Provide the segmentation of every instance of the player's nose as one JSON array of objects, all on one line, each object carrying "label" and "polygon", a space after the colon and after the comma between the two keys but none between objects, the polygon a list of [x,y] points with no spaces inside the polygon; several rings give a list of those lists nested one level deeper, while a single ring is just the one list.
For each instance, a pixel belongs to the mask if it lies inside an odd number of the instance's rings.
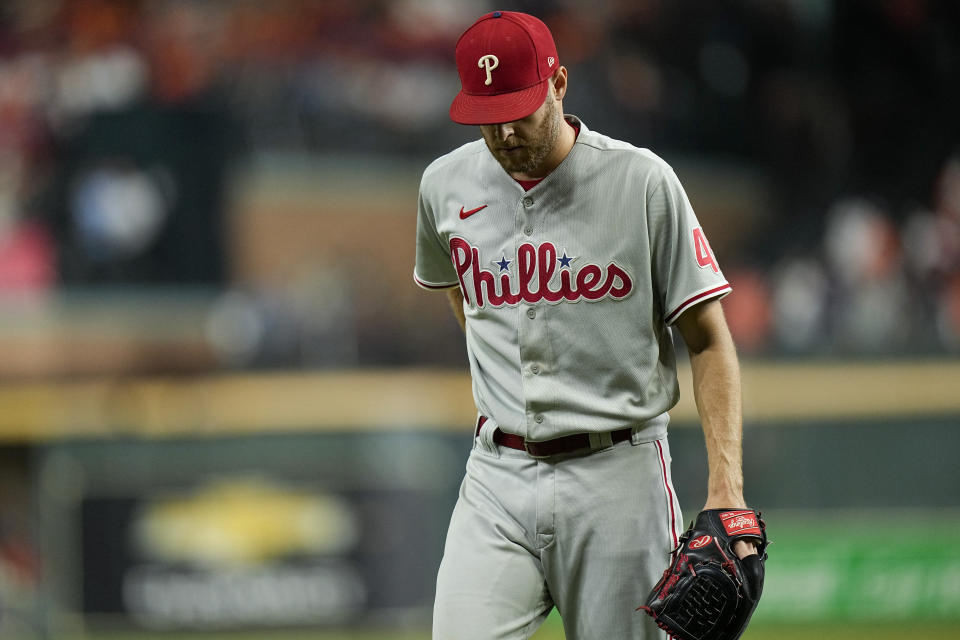
[{"label": "player's nose", "polygon": [[513,123],[505,123],[496,125],[496,132],[498,140],[504,141],[508,138],[514,134],[514,130]]}]

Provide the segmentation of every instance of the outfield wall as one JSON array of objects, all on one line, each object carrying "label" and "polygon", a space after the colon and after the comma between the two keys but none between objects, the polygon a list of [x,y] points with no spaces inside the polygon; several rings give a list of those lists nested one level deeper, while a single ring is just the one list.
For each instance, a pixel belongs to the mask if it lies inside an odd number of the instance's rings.
[{"label": "outfield wall", "polygon": [[[0,389],[0,431],[7,459],[21,453],[37,524],[36,546],[43,565],[32,594],[0,579],[0,599],[46,628],[237,629],[282,626],[333,627],[376,624],[426,625],[446,525],[469,448],[474,417],[467,374],[459,370],[384,370],[337,373],[239,375],[183,379],[138,379],[7,385]],[[960,620],[960,466],[955,463],[960,447],[960,366],[950,362],[800,365],[744,363],[746,492],[748,501],[764,510],[772,540],[768,588],[756,618],[769,621]],[[706,479],[705,451],[688,393],[673,414],[671,436],[676,487],[688,520],[703,502]],[[689,371],[682,371],[683,389],[689,389]]]}]

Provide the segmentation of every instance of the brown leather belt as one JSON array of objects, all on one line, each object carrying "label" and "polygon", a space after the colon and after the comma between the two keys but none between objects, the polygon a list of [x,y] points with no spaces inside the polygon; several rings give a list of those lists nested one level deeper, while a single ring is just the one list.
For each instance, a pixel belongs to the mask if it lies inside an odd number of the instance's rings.
[{"label": "brown leather belt", "polygon": [[[526,452],[533,458],[544,458],[556,455],[581,451],[587,451],[591,449],[590,434],[584,433],[573,434],[545,441],[528,441],[521,436],[504,432],[498,426],[493,435],[493,441],[499,445]],[[609,432],[613,443],[618,443],[630,439],[632,432],[631,427]],[[476,436],[480,433],[482,426],[487,420],[486,416],[481,416],[478,421]]]}]

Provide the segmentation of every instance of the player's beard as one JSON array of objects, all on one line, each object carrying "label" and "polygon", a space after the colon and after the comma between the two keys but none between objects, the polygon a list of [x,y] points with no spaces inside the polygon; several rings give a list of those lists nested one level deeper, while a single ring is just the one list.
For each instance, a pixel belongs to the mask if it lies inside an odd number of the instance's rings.
[{"label": "player's beard", "polygon": [[[562,119],[557,115],[556,100],[548,99],[545,107],[543,120],[528,138],[509,138],[507,143],[492,140],[484,134],[484,139],[491,153],[506,171],[511,174],[530,174],[540,167],[553,150],[559,138]],[[517,144],[523,145],[522,152],[513,156],[508,156],[497,152],[497,147],[512,146]]]}]

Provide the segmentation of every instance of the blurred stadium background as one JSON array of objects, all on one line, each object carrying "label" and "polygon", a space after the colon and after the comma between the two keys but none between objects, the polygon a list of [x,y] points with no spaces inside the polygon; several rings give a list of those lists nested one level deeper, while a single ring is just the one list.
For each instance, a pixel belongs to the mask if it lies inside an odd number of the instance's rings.
[{"label": "blurred stadium background", "polygon": [[[456,37],[478,14],[497,8],[536,12],[552,27],[572,82],[566,107],[595,129],[655,150],[677,169],[735,291],[723,304],[743,355],[747,498],[766,511],[773,540],[766,595],[746,638],[960,638],[960,51],[960,5],[950,0],[664,0],[520,1],[497,7],[484,0],[4,0],[0,6],[0,635],[5,638],[426,638],[436,565],[470,439],[472,410],[462,339],[442,297],[418,291],[411,279],[418,174],[433,157],[475,136],[445,115],[458,84],[451,56]],[[704,499],[704,449],[688,392],[674,414],[675,475],[691,478],[678,489],[688,518]],[[555,615],[536,638],[563,637]]]}]

